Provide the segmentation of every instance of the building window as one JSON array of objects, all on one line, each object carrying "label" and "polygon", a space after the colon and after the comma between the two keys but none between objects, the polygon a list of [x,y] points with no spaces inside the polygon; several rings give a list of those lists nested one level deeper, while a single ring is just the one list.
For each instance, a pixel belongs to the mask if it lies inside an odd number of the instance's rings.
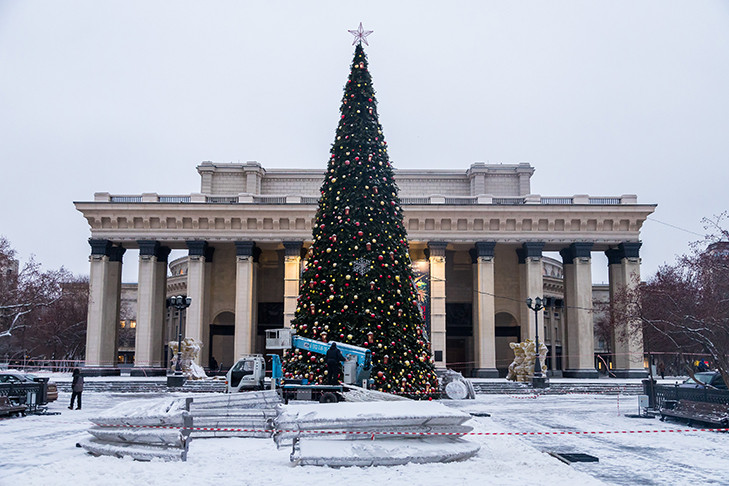
[{"label": "building window", "polygon": [[134,329],[135,327],[136,329],[136,322],[137,321],[134,320],[130,321],[130,328]]}]

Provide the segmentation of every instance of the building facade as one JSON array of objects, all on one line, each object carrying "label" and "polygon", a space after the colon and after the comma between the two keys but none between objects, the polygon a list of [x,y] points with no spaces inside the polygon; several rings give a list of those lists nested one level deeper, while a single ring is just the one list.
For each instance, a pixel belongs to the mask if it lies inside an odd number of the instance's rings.
[{"label": "building facade", "polygon": [[[396,175],[418,288],[426,315],[436,366],[458,368],[476,376],[492,377],[512,361],[508,341],[534,338],[538,325],[540,337],[555,343],[553,366],[568,376],[595,376],[591,262],[592,252],[606,252],[609,264],[609,294],[640,281],[640,228],[656,205],[638,204],[636,195],[593,197],[586,195],[548,197],[530,193],[533,168],[528,164],[474,164],[466,170],[398,170]],[[95,193],[94,201],[74,203],[90,224],[90,289],[87,346],[87,367],[115,367],[118,359],[117,335],[120,312],[121,268],[126,249],[139,249],[137,298],[135,367],[160,367],[165,363],[164,347],[173,323],[164,306],[166,294],[184,290],[193,301],[185,316],[185,335],[203,342],[201,364],[206,365],[211,355],[226,363],[245,353],[264,353],[264,330],[289,325],[296,309],[302,261],[310,242],[323,171],[295,169],[266,169],[256,162],[225,164],[205,162],[197,167],[201,180],[201,192],[181,195]],[[619,376],[643,376],[642,338],[635,336],[630,341],[613,340],[613,372]],[[548,302],[561,308],[536,314],[525,305],[527,297],[549,297]],[[171,278],[166,274],[170,249],[185,249],[189,256],[171,267]],[[559,252],[562,261],[552,265],[543,252]],[[555,330],[556,315],[561,323]]]}]

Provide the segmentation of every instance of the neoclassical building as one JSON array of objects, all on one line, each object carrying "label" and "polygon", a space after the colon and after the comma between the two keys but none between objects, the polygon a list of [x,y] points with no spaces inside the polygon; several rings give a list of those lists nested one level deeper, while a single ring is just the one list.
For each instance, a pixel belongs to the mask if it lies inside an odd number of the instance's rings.
[{"label": "neoclassical building", "polygon": [[[640,280],[640,228],[656,205],[638,203],[635,195],[597,197],[582,195],[552,197],[530,193],[533,168],[528,164],[474,164],[465,170],[399,170],[395,172],[413,259],[437,368],[455,367],[475,376],[495,377],[514,357],[507,343],[534,337],[539,325],[539,337],[550,345],[550,365],[567,376],[596,377],[594,362],[592,252],[605,252],[609,266],[609,295]],[[229,164],[205,162],[196,167],[201,177],[201,192],[182,195],[96,193],[93,201],[74,203],[91,226],[90,289],[86,357],[87,368],[116,368],[122,266],[126,249],[139,249],[137,293],[135,367],[154,368],[165,366],[164,346],[174,324],[164,307],[167,293],[186,293],[193,301],[185,316],[184,334],[203,342],[202,365],[212,356],[228,364],[242,354],[265,353],[264,330],[289,325],[296,308],[302,262],[309,244],[324,170],[266,169],[256,162]],[[644,376],[642,341],[637,335],[627,340],[614,338],[611,344],[613,372],[619,376]],[[525,305],[527,297],[548,297],[549,308],[537,314]],[[187,257],[174,261],[168,274],[168,257],[172,249],[187,251]],[[543,252],[559,252],[562,262],[547,258]]]}]

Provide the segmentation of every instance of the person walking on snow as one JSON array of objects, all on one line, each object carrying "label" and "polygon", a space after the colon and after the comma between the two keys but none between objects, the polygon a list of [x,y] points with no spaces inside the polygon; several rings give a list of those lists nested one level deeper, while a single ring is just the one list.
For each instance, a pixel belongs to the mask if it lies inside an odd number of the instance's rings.
[{"label": "person walking on snow", "polygon": [[332,385],[337,385],[339,382],[339,378],[342,368],[341,364],[345,359],[335,343],[334,342],[326,353],[327,373],[327,384]]},{"label": "person walking on snow", "polygon": [[77,399],[77,406],[76,410],[80,410],[82,405],[81,400],[82,391],[83,391],[84,380],[83,376],[81,376],[79,368],[74,368],[73,373],[72,390],[72,394],[69,409],[73,411],[73,405],[75,400]]}]

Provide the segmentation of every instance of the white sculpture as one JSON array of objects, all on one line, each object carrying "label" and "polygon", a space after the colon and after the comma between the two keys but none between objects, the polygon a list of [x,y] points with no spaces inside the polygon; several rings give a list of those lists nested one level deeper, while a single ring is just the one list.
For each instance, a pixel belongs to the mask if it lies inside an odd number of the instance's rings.
[{"label": "white sculpture", "polygon": [[[508,380],[520,382],[529,382],[534,373],[535,357],[535,341],[528,339],[526,341],[518,343],[509,343],[510,348],[514,350],[515,357],[513,362],[509,365],[507,377]],[[547,369],[546,364],[546,358],[548,350],[544,343],[540,343],[539,350],[539,354],[542,373],[546,374]]]},{"label": "white sculpture", "polygon": [[[181,369],[188,379],[204,379],[208,378],[203,368],[196,363],[195,361],[199,354],[201,349],[201,343],[189,336],[182,340],[181,353]],[[172,360],[170,361],[171,371],[175,371],[178,357],[178,341],[170,341],[168,344],[170,350],[173,354]]]},{"label": "white sculpture", "polygon": [[439,376],[439,381],[441,396],[445,396],[451,399],[459,400],[466,399],[475,399],[475,391],[471,382],[463,377],[461,373],[446,368],[446,371]]}]

